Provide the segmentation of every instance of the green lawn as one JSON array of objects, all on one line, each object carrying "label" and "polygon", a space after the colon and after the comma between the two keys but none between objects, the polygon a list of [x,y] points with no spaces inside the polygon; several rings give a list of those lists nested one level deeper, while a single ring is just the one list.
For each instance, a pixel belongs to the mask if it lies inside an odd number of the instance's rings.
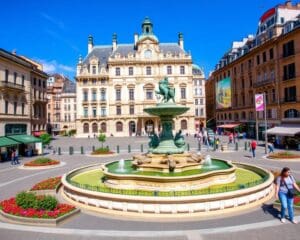
[{"label": "green lawn", "polygon": [[[213,186],[199,190],[194,190],[192,194],[190,191],[176,191],[176,195],[180,196],[193,194],[194,195],[220,192],[231,191],[246,187],[249,182],[254,182],[262,179],[262,177],[256,173],[245,169],[238,168],[236,171],[236,181],[232,183],[226,184],[213,185]],[[94,186],[99,187],[105,192],[111,192],[111,190],[102,183],[101,179],[103,176],[102,170],[97,169],[79,174],[73,177],[71,180],[77,183],[82,184],[86,184],[90,186]],[[125,190],[125,194],[132,195],[136,195],[136,190]],[[168,192],[160,192],[159,196],[168,196],[172,193]],[[152,191],[142,191],[144,195],[152,195]],[[119,193],[118,190],[112,190],[113,193]],[[124,194],[123,190],[122,194]]]}]

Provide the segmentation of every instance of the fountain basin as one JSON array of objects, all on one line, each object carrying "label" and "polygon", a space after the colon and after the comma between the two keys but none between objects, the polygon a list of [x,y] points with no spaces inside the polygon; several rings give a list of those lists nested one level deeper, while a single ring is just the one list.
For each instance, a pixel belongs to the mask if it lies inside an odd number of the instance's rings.
[{"label": "fountain basin", "polygon": [[174,104],[176,103],[172,103],[168,102],[170,103],[158,103],[155,107],[145,108],[144,111],[151,115],[159,116],[177,116],[182,114],[188,111],[189,109],[190,108],[178,105]]}]

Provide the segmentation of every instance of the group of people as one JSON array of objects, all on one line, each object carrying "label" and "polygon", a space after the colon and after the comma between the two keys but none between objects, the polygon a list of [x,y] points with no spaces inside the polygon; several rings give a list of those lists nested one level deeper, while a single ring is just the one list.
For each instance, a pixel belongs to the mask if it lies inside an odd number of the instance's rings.
[{"label": "group of people", "polygon": [[11,164],[14,165],[20,164],[19,159],[18,150],[13,148],[10,153],[11,159]]}]

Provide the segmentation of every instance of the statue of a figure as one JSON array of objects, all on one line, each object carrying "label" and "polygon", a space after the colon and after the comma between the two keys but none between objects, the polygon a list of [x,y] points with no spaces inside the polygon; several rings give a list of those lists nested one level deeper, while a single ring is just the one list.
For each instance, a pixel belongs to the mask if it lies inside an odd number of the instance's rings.
[{"label": "statue of a figure", "polygon": [[162,101],[166,103],[167,102],[171,99],[175,102],[174,98],[175,96],[175,88],[171,88],[169,84],[168,78],[166,76],[164,79],[159,81],[159,91],[156,91],[156,93],[163,96],[163,97]]},{"label": "statue of a figure", "polygon": [[174,140],[175,144],[178,148],[182,148],[185,144],[184,138],[182,134],[182,132],[180,129],[179,132],[176,133]]},{"label": "statue of a figure", "polygon": [[149,146],[151,148],[156,148],[159,144],[160,141],[158,135],[156,133],[152,133],[154,134],[150,135],[150,139]]}]

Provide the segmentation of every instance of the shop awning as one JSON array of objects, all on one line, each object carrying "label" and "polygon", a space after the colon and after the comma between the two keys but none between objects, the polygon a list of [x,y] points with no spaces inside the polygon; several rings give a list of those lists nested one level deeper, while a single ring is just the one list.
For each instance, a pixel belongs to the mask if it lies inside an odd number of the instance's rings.
[{"label": "shop awning", "polygon": [[267,132],[268,135],[272,135],[285,136],[295,136],[296,134],[300,134],[300,127],[288,126],[276,126],[276,127],[268,129]]},{"label": "shop awning", "polygon": [[235,123],[237,124],[225,124],[217,126],[217,128],[228,128],[229,129],[237,127],[242,124],[238,123]]},{"label": "shop awning", "polygon": [[30,135],[10,135],[12,136],[7,136],[7,137],[20,143],[28,144],[31,143],[42,142],[41,139],[35,137]]},{"label": "shop awning", "polygon": [[19,145],[20,143],[9,138],[5,137],[0,137],[0,147],[6,147],[10,146]]}]

